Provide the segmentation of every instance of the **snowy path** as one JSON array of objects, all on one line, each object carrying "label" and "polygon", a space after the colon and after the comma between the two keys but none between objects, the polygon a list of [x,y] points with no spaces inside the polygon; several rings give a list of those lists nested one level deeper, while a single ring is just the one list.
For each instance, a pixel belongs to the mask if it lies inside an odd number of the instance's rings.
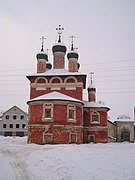
[{"label": "snowy path", "polygon": [[73,145],[43,145],[45,146],[30,144],[28,145],[26,142],[26,138],[10,138],[0,137],[0,180],[109,180],[135,180],[135,144],[124,143],[126,144],[95,144]]},{"label": "snowy path", "polygon": [[[13,180],[11,179],[16,180],[14,179],[19,180],[28,180],[32,179],[32,174],[30,174],[27,168],[27,164],[25,162],[25,158],[23,158],[28,156],[28,154],[32,151],[26,152],[28,151],[23,151],[26,153],[20,153],[21,151],[21,149],[15,148],[16,149],[12,148],[11,149],[7,147],[6,147],[3,149],[0,148],[0,153],[2,156],[1,161],[2,159],[2,167],[4,162],[4,167],[8,167],[8,173],[6,170],[5,179],[5,180],[9,180],[7,179]],[[1,167],[0,169],[2,169]]]}]

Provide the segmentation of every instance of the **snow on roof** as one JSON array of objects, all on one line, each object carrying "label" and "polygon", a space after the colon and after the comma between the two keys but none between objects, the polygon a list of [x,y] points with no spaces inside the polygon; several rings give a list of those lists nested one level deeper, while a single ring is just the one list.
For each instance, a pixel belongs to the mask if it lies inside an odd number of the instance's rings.
[{"label": "snow on roof", "polygon": [[97,108],[105,108],[109,110],[110,110],[110,108],[105,106],[105,105],[97,102],[91,101],[92,102],[87,101],[83,101],[84,103],[84,107],[88,107]]},{"label": "snow on roof", "polygon": [[96,87],[92,84],[91,84],[87,87],[90,88],[94,88]]},{"label": "snow on roof", "polygon": [[6,112],[10,111],[15,108],[18,110],[19,110],[24,113],[26,114],[28,113],[24,111],[17,106],[15,105],[13,106],[7,110],[3,112],[3,114],[8,113]]},{"label": "snow on roof", "polygon": [[59,45],[64,46],[65,46],[65,44],[61,42],[57,42],[59,43],[55,43],[53,46]]},{"label": "snow on roof", "polygon": [[130,116],[127,114],[121,114],[123,115],[119,115],[117,119],[130,119]]},{"label": "snow on roof", "polygon": [[27,103],[31,102],[36,101],[49,100],[47,101],[56,100],[69,101],[82,103],[83,105],[83,102],[82,101],[75,98],[73,98],[64,94],[57,92],[53,92],[43,95],[40,96],[32,99],[27,102]]},{"label": "snow on roof", "polygon": [[134,120],[131,120],[130,116],[127,114],[122,114],[120,115],[119,115],[115,121],[120,122],[126,122],[124,121],[128,122],[126,121],[130,122]]},{"label": "snow on roof", "polygon": [[59,75],[63,76],[68,75],[85,75],[86,77],[86,74],[78,72],[70,72],[67,70],[63,68],[61,69],[52,69],[43,73],[34,73],[30,75],[27,75],[27,77],[34,76],[52,76]]}]

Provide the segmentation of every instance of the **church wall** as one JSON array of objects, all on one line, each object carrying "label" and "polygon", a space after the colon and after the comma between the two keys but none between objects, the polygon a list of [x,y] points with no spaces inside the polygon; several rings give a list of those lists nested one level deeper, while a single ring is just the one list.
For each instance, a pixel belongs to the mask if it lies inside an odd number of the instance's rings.
[{"label": "church wall", "polygon": [[30,124],[33,123],[31,124],[41,123],[42,118],[43,104],[33,104],[35,105],[30,105],[29,108],[29,124]]},{"label": "church wall", "polygon": [[60,93],[64,94],[77,99],[82,100],[82,92],[83,88],[81,87],[76,87],[76,89],[74,90],[68,90],[64,88],[61,88],[59,91],[57,88],[52,90],[51,88],[47,88],[46,90],[36,90],[36,88],[31,88],[31,99],[32,99],[39,96],[46,94],[51,92],[56,91]]},{"label": "church wall", "polygon": [[[84,129],[83,132],[83,139],[84,143],[90,143],[91,140],[90,140],[92,136],[94,142],[97,143],[104,143],[108,142],[108,136],[107,119],[107,111],[102,110],[102,108],[84,108],[83,117],[84,118],[83,121],[84,121],[83,124]],[[96,112],[99,113],[99,122],[92,122],[91,116],[92,114],[92,112]]]},{"label": "church wall", "polygon": [[[30,96],[30,99],[32,99],[39,96],[55,91],[62,93],[80,100],[82,100],[83,96],[82,98],[83,84],[83,80],[81,76],[79,77],[78,75],[77,77],[73,76],[69,77],[41,77],[41,80],[39,79],[40,77],[35,78],[31,78]],[[43,78],[45,78],[45,80],[43,83]]]},{"label": "church wall", "polygon": [[[75,136],[74,144],[75,143],[79,144],[82,143],[82,105],[78,103],[74,103],[70,102],[68,104],[65,100],[65,102],[48,102],[53,104],[53,111],[52,120],[50,121],[46,121],[43,117],[44,109],[43,111],[44,105],[42,105],[48,103],[43,101],[44,102],[32,102],[29,106],[29,113],[30,117],[29,122],[29,128],[28,141],[29,143],[46,144],[46,136],[51,137],[50,143],[48,144],[67,144],[72,143],[71,136]],[[68,105],[74,105],[76,111],[75,112],[76,116],[75,120],[69,120],[68,117]]]},{"label": "church wall", "polygon": [[[64,125],[47,125],[43,126],[39,125],[40,126],[36,125],[34,126],[30,126],[29,129],[28,139],[28,143],[45,144],[68,144],[72,143],[81,144],[83,143],[82,138],[82,127],[76,126]],[[50,136],[51,140],[50,138],[49,143],[45,138],[46,136]],[[73,134],[75,137],[75,141],[72,142],[72,138],[71,137]]]}]

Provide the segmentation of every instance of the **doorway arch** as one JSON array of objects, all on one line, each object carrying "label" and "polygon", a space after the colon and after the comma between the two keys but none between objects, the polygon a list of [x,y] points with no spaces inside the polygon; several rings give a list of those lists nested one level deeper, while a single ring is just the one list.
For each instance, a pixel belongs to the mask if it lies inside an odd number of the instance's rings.
[{"label": "doorway arch", "polygon": [[128,129],[123,129],[121,132],[121,142],[127,141],[130,142],[130,133]]}]

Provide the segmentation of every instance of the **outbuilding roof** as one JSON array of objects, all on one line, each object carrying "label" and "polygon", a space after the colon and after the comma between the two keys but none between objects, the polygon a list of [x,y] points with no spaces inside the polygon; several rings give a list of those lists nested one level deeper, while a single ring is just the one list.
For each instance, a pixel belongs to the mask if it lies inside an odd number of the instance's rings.
[{"label": "outbuilding roof", "polygon": [[87,101],[83,101],[84,103],[84,107],[97,108],[105,108],[109,110],[111,109],[103,104],[97,102],[91,101],[92,102]]}]

